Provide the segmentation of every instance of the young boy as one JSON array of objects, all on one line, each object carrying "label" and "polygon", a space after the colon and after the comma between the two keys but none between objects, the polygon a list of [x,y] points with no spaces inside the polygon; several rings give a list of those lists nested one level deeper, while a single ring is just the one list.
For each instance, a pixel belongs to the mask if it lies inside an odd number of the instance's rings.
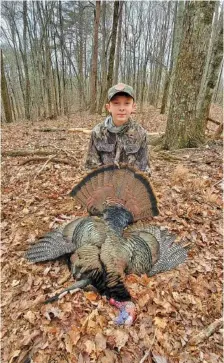
[{"label": "young boy", "polygon": [[150,175],[150,170],[148,158],[148,151],[146,135],[145,129],[135,121],[131,119],[131,114],[136,106],[135,101],[134,91],[132,87],[123,83],[119,83],[108,90],[108,101],[106,107],[110,114],[103,122],[98,124],[93,128],[86,161],[86,168],[95,168],[102,165],[113,164],[126,163],[143,171]]}]

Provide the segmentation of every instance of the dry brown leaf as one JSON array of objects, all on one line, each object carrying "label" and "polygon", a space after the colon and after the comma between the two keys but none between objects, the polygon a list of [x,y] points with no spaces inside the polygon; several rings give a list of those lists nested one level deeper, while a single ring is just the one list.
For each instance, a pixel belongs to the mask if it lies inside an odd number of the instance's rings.
[{"label": "dry brown leaf", "polygon": [[158,363],[168,363],[168,361],[166,357],[156,354],[152,352],[152,356],[153,362]]},{"label": "dry brown leaf", "polygon": [[65,337],[64,341],[65,343],[66,351],[70,353],[72,353],[73,343],[69,335],[67,334]]},{"label": "dry brown leaf", "polygon": [[64,314],[63,313],[59,308],[52,306],[54,305],[50,306],[50,305],[48,306],[44,306],[43,309],[43,315],[50,321],[54,318],[56,317],[60,319],[63,319]]},{"label": "dry brown leaf", "polygon": [[90,340],[86,340],[84,344],[86,348],[86,352],[89,354],[91,354],[91,353],[96,351],[96,346],[94,342]]},{"label": "dry brown leaf", "polygon": [[84,293],[84,294],[87,299],[91,301],[96,301],[99,297],[100,296],[96,293],[91,291],[87,292]]},{"label": "dry brown leaf", "polygon": [[96,347],[97,351],[102,351],[106,349],[106,345],[107,341],[106,337],[101,333],[97,333],[95,339]]},{"label": "dry brown leaf", "polygon": [[150,298],[149,294],[145,294],[147,295],[144,295],[138,299],[138,304],[140,308],[142,308],[149,302]]},{"label": "dry brown leaf", "polygon": [[119,352],[123,346],[124,347],[126,344],[129,338],[129,334],[128,334],[123,330],[118,330],[118,329],[114,331],[114,335],[116,346],[118,349]]},{"label": "dry brown leaf", "polygon": [[15,350],[12,354],[10,358],[10,359],[9,363],[12,363],[14,359],[14,358],[18,357],[21,351],[22,350]]},{"label": "dry brown leaf", "polygon": [[111,350],[107,349],[103,352],[105,353],[105,357],[101,358],[101,363],[114,363],[116,360],[116,354]]},{"label": "dry brown leaf", "polygon": [[24,346],[29,344],[36,336],[40,335],[40,331],[36,330],[32,331],[32,332],[29,330],[28,330],[24,332],[24,337],[21,341],[20,343]]},{"label": "dry brown leaf", "polygon": [[68,334],[69,334],[71,340],[73,345],[76,345],[79,340],[81,335],[80,333],[80,329],[76,328],[78,327],[73,326],[69,332]]},{"label": "dry brown leaf", "polygon": [[32,311],[28,311],[25,315],[24,313],[24,318],[27,320],[32,324],[36,323],[35,322],[36,317],[34,313]]},{"label": "dry brown leaf", "polygon": [[153,320],[155,325],[159,328],[161,329],[165,329],[167,325],[167,322],[165,318],[163,318],[155,317]]}]

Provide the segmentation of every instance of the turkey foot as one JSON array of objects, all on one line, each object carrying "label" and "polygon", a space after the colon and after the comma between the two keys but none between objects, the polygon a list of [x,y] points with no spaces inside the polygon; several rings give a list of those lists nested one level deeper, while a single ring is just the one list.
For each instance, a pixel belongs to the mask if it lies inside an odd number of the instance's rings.
[{"label": "turkey foot", "polygon": [[109,301],[110,304],[118,308],[120,311],[119,315],[116,317],[115,322],[118,325],[123,325],[121,324],[128,325],[132,325],[136,318],[136,311],[135,304],[131,301],[127,301],[121,302],[117,301],[112,298]]}]

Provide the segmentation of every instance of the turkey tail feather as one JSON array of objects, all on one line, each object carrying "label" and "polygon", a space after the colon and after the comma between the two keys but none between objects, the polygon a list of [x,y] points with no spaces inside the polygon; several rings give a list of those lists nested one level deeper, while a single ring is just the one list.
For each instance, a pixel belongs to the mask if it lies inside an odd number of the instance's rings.
[{"label": "turkey tail feather", "polygon": [[106,165],[91,172],[85,177],[72,190],[70,195],[77,198],[81,203],[92,215],[102,215],[106,207],[117,205],[127,209],[132,214],[134,221],[149,217],[155,216],[159,214],[156,197],[149,179],[142,173],[129,166],[124,164],[119,167],[115,165]]}]

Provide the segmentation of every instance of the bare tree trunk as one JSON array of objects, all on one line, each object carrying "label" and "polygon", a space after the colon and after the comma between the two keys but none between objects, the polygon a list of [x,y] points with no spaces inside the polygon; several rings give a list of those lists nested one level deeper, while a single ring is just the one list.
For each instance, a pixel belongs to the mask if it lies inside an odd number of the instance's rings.
[{"label": "bare tree trunk", "polygon": [[101,114],[104,102],[104,96],[107,90],[106,91],[107,83],[107,60],[106,41],[106,29],[105,25],[106,19],[106,7],[107,5],[106,1],[103,1],[102,4],[102,18],[101,16],[102,22],[102,43],[101,62],[101,90],[99,99],[98,104],[98,113]]},{"label": "bare tree trunk", "polygon": [[184,1],[180,1],[176,3],[175,12],[174,27],[173,38],[173,45],[171,62],[170,75],[169,89],[167,99],[167,103],[166,107],[169,111],[170,105],[170,100],[172,93],[172,89],[175,75],[175,71],[181,42],[183,29],[183,20],[184,14],[185,2]]},{"label": "bare tree trunk", "polygon": [[[109,62],[107,75],[107,79],[106,88],[104,88],[102,92],[101,105],[99,102],[99,109],[100,113],[101,113],[103,105],[106,99],[107,90],[112,86],[113,75],[114,63],[115,50],[116,42],[117,31],[119,14],[119,1],[114,0],[114,4],[113,23],[112,28],[111,45],[110,49]],[[100,109],[101,106],[101,111]]]},{"label": "bare tree trunk", "polygon": [[121,41],[122,21],[122,17],[123,1],[120,2],[119,17],[118,34],[117,40],[116,55],[115,63],[114,78],[113,82],[114,84],[118,83],[119,67],[120,63],[121,45]]},{"label": "bare tree trunk", "polygon": [[4,68],[3,58],[2,49],[1,51],[1,89],[2,101],[4,109],[5,117],[6,122],[9,123],[13,122],[12,110],[11,105],[10,99],[8,91],[7,83]]},{"label": "bare tree trunk", "polygon": [[197,109],[197,118],[198,122],[201,128],[205,128],[206,124],[205,120],[207,120],[209,113],[210,106],[216,83],[219,75],[219,71],[223,57],[223,9],[221,10],[218,23],[217,22],[218,17],[219,13],[219,2],[216,2],[216,9],[214,18],[214,22],[213,30],[210,41],[210,44],[207,57],[207,62],[206,66],[204,70],[204,77],[202,80],[201,88],[198,96]]},{"label": "bare tree trunk", "polygon": [[30,92],[31,94],[29,75],[28,67],[27,52],[28,45],[27,42],[27,16],[28,18],[27,9],[27,1],[25,0],[23,2],[23,55],[22,53],[24,66],[25,80],[25,115],[26,119],[30,120]]},{"label": "bare tree trunk", "polygon": [[201,123],[196,123],[196,113],[197,97],[199,93],[203,72],[205,66],[208,47],[211,32],[214,9],[215,9],[215,2],[211,1],[190,2],[186,3],[183,27],[183,34],[176,69],[170,108],[165,136],[165,148],[170,149],[189,147],[196,147],[203,143],[205,138],[204,130]]},{"label": "bare tree trunk", "polygon": [[98,46],[98,34],[100,15],[100,0],[96,1],[95,19],[94,26],[94,37],[93,46],[92,65],[90,81],[90,113],[95,113],[97,105],[97,76]]},{"label": "bare tree trunk", "polygon": [[62,3],[60,0],[59,2],[59,8],[58,6],[59,14],[60,33],[59,39],[60,41],[61,61],[62,82],[61,83],[62,87],[61,98],[61,102],[63,106],[63,113],[66,114],[68,113],[67,97],[66,88],[65,69],[64,49],[63,43],[64,41],[63,26],[62,7]]},{"label": "bare tree trunk", "polygon": [[[168,94],[171,77],[173,65],[173,58],[174,44],[173,35],[170,40],[169,53],[168,68],[166,73],[165,82],[162,100],[161,104],[161,108],[160,112],[161,114],[165,114],[168,98]],[[175,5],[173,26],[172,33],[173,34],[174,34],[175,30],[175,24],[177,8],[177,2]]]},{"label": "bare tree trunk", "polygon": [[114,63],[115,49],[116,43],[117,31],[119,15],[119,8],[120,2],[115,0],[114,3],[113,23],[112,30],[111,45],[109,59],[109,64],[107,78],[107,89],[108,89],[112,86],[113,76]]}]

